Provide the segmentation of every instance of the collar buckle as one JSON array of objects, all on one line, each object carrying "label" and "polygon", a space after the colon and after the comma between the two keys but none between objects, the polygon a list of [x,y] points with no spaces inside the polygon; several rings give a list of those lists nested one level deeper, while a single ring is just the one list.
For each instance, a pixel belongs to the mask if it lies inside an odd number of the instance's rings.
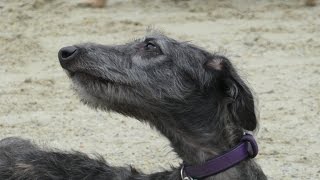
[{"label": "collar buckle", "polygon": [[250,158],[254,158],[258,153],[258,146],[255,140],[251,134],[247,133],[245,133],[241,140],[241,142],[245,142],[247,145],[247,149],[249,157]]}]

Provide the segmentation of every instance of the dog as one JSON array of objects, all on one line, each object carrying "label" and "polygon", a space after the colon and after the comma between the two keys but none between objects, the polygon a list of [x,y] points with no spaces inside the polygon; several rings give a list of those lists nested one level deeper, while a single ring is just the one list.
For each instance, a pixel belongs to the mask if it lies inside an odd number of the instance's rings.
[{"label": "dog", "polygon": [[149,174],[145,174],[132,167],[115,167],[110,165],[101,157],[91,158],[81,152],[62,152],[43,149],[26,140],[13,137],[0,141],[0,179],[84,179],[131,180],[182,180],[203,179],[207,180],[226,179],[249,180],[263,180],[268,179],[253,158],[257,152],[257,147],[252,136],[246,133],[257,128],[257,120],[253,95],[243,79],[239,75],[229,59],[221,55],[212,53],[187,42],[181,42],[168,37],[161,33],[152,30],[144,37],[125,44],[113,46],[89,43],[75,45],[62,48],[58,54],[59,62],[72,82],[75,91],[83,103],[93,108],[117,112],[148,123],[155,128],[169,140],[173,149],[183,161],[181,165],[166,171]]}]

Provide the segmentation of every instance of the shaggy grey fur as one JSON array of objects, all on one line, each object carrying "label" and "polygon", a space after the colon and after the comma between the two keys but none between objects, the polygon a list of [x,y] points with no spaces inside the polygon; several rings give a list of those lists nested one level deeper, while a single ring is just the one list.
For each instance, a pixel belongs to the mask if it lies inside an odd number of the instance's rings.
[{"label": "shaggy grey fur", "polygon": [[[200,164],[213,157],[235,146],[241,138],[245,130],[252,131],[256,129],[257,124],[252,93],[245,83],[239,76],[229,60],[223,56],[211,53],[189,43],[177,41],[157,32],[152,32],[145,37],[123,45],[109,46],[94,44],[82,44],[73,46],[77,51],[67,54],[61,50],[59,54],[60,62],[73,83],[75,91],[79,94],[81,101],[94,108],[113,111],[147,122],[169,139],[174,150],[182,160],[191,165]],[[0,141],[0,179],[96,179],[119,180],[180,180],[180,166],[167,171],[146,175],[130,167],[113,167],[107,164],[102,157],[91,158],[84,154],[77,152],[65,152],[42,150],[28,141],[17,138],[9,138]],[[251,180],[262,180],[267,179],[261,169],[253,160],[249,159],[217,175],[206,178],[206,180],[230,179]]]}]

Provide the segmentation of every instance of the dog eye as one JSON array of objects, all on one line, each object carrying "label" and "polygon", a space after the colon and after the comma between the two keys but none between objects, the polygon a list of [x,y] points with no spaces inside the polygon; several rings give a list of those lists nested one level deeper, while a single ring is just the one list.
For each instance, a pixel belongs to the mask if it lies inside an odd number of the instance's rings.
[{"label": "dog eye", "polygon": [[145,45],[144,49],[147,50],[153,50],[157,49],[157,46],[154,44],[150,42],[149,42]]}]

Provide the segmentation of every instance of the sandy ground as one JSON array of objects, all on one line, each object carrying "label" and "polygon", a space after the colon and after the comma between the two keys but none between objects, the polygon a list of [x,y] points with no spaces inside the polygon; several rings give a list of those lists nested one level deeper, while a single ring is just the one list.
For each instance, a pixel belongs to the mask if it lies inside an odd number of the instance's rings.
[{"label": "sandy ground", "polygon": [[46,0],[0,0],[0,138],[11,136],[19,136],[32,139],[37,143],[66,150],[77,150],[85,152],[102,154],[111,164],[118,165],[132,164],[146,172],[158,171],[180,162],[172,151],[166,140],[153,130],[135,120],[117,114],[94,111],[81,104],[70,88],[69,81],[59,65],[57,55],[59,48],[79,42],[120,43],[143,35],[146,27],[152,25],[163,30],[170,36],[183,40],[188,40],[214,51],[222,52],[232,59],[250,83],[259,101],[259,106],[261,127],[258,136],[261,152],[257,159],[270,179],[320,179],[320,33],[320,6],[311,8],[304,7],[302,0],[272,1],[235,0],[231,1],[205,0],[200,1],[194,0],[176,2],[172,0],[134,0],[130,1],[110,0],[108,8],[102,9],[81,8],[76,5],[80,1]]}]

